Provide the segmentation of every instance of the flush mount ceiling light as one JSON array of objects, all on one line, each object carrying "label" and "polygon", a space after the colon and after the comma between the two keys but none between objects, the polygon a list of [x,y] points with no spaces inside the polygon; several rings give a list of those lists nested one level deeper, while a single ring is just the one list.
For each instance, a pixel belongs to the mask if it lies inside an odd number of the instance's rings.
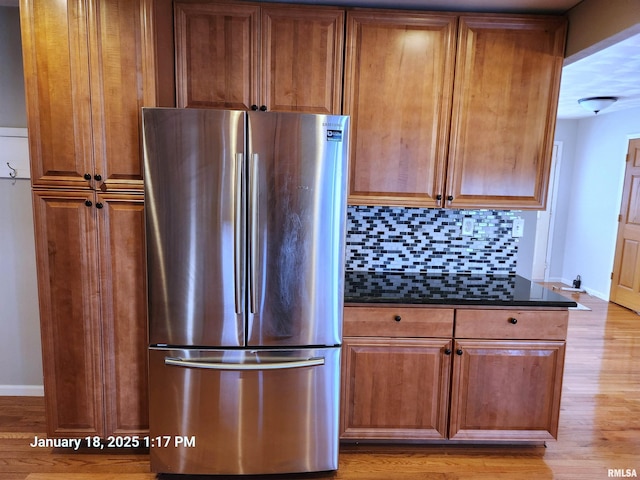
[{"label": "flush mount ceiling light", "polygon": [[591,97],[579,99],[578,102],[582,107],[597,114],[601,110],[610,106],[619,99],[616,97],[607,96],[603,97]]}]

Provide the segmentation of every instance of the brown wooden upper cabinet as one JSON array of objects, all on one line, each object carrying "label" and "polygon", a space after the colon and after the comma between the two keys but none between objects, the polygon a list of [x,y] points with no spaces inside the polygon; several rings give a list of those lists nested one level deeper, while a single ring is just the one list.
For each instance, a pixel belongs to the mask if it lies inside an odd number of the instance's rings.
[{"label": "brown wooden upper cabinet", "polygon": [[[31,0],[21,2],[22,34],[28,115],[32,181],[34,187],[124,190],[143,190],[140,131],[140,109],[143,104],[143,83],[149,75],[145,68],[141,22],[141,13],[147,1],[113,0],[74,0],[50,2]],[[144,94],[155,95],[148,89]]]},{"label": "brown wooden upper cabinet", "polygon": [[566,31],[566,20],[561,17],[537,17],[464,16],[460,18],[458,51],[456,64],[446,196],[454,199],[446,203],[455,207],[518,208],[544,208],[547,194]]},{"label": "brown wooden upper cabinet", "polygon": [[352,116],[350,187],[349,204],[471,208],[493,208],[526,209],[544,208],[547,190],[567,21],[561,17],[489,15],[458,16],[445,14],[369,11],[349,11],[347,22],[344,113]]},{"label": "brown wooden upper cabinet", "polygon": [[339,114],[341,109],[342,89],[342,70],[344,43],[344,10],[314,6],[280,6],[262,7],[256,4],[224,2],[207,3],[175,2],[176,75],[177,107],[186,107],[305,112],[323,114]]},{"label": "brown wooden upper cabinet", "polygon": [[436,196],[443,192],[453,84],[457,17],[453,15],[440,15],[409,12],[357,11],[347,15],[347,35],[344,114],[351,115],[350,204],[378,205],[437,206]]}]

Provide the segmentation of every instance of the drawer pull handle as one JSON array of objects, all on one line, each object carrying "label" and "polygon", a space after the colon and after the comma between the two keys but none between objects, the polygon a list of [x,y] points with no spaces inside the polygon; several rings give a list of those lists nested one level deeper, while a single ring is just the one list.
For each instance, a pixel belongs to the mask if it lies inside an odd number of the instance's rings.
[{"label": "drawer pull handle", "polygon": [[509,322],[514,325],[517,324],[518,320],[515,318],[511,317],[510,319],[509,317]]},{"label": "drawer pull handle", "polygon": [[463,350],[461,349],[457,349],[456,352],[457,355],[461,356],[463,354]]},{"label": "drawer pull handle", "polygon": [[396,315],[395,317],[394,315],[394,319],[396,322],[400,322],[402,318],[400,315]]},{"label": "drawer pull handle", "polygon": [[448,348],[444,350],[445,355],[450,355],[452,352],[452,350]]}]

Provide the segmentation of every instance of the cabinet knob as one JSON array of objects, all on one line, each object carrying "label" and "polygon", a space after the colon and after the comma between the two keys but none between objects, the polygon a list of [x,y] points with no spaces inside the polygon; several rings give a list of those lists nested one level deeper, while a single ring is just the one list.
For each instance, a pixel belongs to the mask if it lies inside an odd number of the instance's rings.
[{"label": "cabinet knob", "polygon": [[99,202],[96,203],[96,208],[101,209],[103,208],[103,203]]},{"label": "cabinet knob", "polygon": [[258,110],[258,106],[254,104],[255,105],[251,105],[250,109],[253,111],[257,111]]},{"label": "cabinet knob", "polygon": [[85,173],[83,177],[86,180],[91,180],[92,177],[91,176],[89,173]]},{"label": "cabinet knob", "polygon": [[517,324],[518,320],[515,318],[511,317],[510,319],[509,317],[509,322],[514,325]]},{"label": "cabinet knob", "polygon": [[260,111],[267,111],[267,107],[264,105],[263,104],[260,108]]},{"label": "cabinet knob", "polygon": [[450,202],[453,201],[454,197],[452,195],[448,195],[450,196],[447,196],[447,200]]},{"label": "cabinet knob", "polygon": [[395,317],[394,315],[394,319],[396,322],[400,322],[402,318],[400,315],[396,315]]},{"label": "cabinet knob", "polygon": [[448,348],[444,350],[445,355],[450,355],[452,352],[452,350]]},{"label": "cabinet knob", "polygon": [[91,201],[90,200],[86,200],[85,203],[85,204],[87,207],[91,207],[93,205]]},{"label": "cabinet knob", "polygon": [[442,200],[442,196],[441,194],[437,194],[439,195],[435,195],[437,196],[435,197],[437,201],[441,201]]},{"label": "cabinet knob", "polygon": [[95,176],[94,174],[94,178],[96,181],[100,181],[102,180],[102,176],[100,174],[96,174]]},{"label": "cabinet knob", "polygon": [[463,350],[461,349],[457,349],[456,352],[457,355],[461,356],[463,354]]}]

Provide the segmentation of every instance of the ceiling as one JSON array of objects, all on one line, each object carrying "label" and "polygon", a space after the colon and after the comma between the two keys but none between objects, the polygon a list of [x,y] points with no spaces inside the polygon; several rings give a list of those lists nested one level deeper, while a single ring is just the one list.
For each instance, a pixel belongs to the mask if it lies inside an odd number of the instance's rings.
[{"label": "ceiling", "polygon": [[558,112],[558,118],[573,119],[595,116],[593,112],[588,112],[577,103],[580,98],[596,96],[611,96],[618,97],[618,101],[597,115],[602,115],[631,108],[640,107],[640,34],[637,34],[563,67]]},{"label": "ceiling", "polygon": [[[615,96],[620,98],[614,105],[599,113],[601,115],[626,109],[640,107],[640,33],[610,45],[586,57],[564,66],[562,76],[558,113],[558,119],[574,119],[590,117],[594,115],[581,107],[577,101],[581,98],[593,96]],[[517,13],[536,13],[563,14],[583,0],[261,0],[268,2],[291,3],[324,4],[359,7],[420,9],[424,10],[494,12]],[[18,0],[0,0],[0,6],[18,6]]]}]

